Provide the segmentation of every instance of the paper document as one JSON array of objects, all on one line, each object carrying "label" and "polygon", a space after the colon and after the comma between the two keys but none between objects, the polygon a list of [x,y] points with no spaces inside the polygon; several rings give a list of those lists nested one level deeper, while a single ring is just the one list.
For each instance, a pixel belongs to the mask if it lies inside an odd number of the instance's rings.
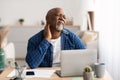
[{"label": "paper document", "polygon": [[[56,70],[43,70],[33,69],[31,70],[25,70],[25,72],[30,71],[32,71],[36,74],[34,75],[29,76],[27,75],[24,77],[28,78],[38,77],[41,78],[39,77],[44,78],[50,78],[55,71]],[[7,77],[12,77],[16,76],[15,70],[12,71],[12,72],[7,75]]]},{"label": "paper document", "polygon": [[12,77],[16,76],[15,72],[16,74],[15,70],[15,68],[12,72],[7,75],[7,77]]}]

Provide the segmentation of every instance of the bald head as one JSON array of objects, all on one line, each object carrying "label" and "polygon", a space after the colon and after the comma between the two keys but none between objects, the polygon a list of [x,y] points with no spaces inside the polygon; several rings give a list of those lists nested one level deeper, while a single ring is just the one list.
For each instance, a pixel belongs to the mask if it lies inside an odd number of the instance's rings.
[{"label": "bald head", "polygon": [[57,8],[53,8],[49,10],[46,16],[46,20],[50,20],[48,19],[50,18],[55,14],[56,14],[61,11],[62,12],[64,13],[63,9],[58,7]]},{"label": "bald head", "polygon": [[49,17],[50,16],[51,16],[59,11],[64,11],[60,8],[54,8],[50,10],[49,10],[46,16],[46,21]]}]

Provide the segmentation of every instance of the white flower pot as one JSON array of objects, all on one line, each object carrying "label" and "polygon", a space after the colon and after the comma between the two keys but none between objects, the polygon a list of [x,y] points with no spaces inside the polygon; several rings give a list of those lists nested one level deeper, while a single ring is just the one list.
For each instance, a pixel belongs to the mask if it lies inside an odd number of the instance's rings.
[{"label": "white flower pot", "polygon": [[83,79],[86,80],[94,80],[94,72],[93,71],[91,72],[84,72],[83,75]]}]

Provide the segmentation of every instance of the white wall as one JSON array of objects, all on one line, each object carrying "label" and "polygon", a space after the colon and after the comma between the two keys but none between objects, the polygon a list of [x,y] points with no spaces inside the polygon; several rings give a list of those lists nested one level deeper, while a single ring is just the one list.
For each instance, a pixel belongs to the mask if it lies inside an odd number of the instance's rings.
[{"label": "white wall", "polygon": [[2,20],[2,24],[16,24],[18,19],[20,18],[24,18],[25,20],[25,24],[30,25],[32,25],[30,24],[36,25],[40,24],[40,21],[43,20],[45,21],[45,16],[48,10],[54,7],[59,7],[63,8],[68,18],[69,16],[69,18],[73,17],[74,21],[74,25],[82,25],[83,17],[85,17],[85,11],[88,10],[93,10],[93,6],[89,5],[89,3],[91,4],[93,0],[0,0],[0,17]]},{"label": "white wall", "polygon": [[120,33],[120,14],[119,16],[120,12],[120,1],[118,0],[96,0],[95,13],[95,30],[98,30],[100,35],[99,37],[100,45],[99,47],[100,51],[100,62],[105,62],[106,64],[106,68],[110,73],[113,78],[113,80],[120,80],[120,63],[119,65],[120,57],[120,35],[119,37]]}]

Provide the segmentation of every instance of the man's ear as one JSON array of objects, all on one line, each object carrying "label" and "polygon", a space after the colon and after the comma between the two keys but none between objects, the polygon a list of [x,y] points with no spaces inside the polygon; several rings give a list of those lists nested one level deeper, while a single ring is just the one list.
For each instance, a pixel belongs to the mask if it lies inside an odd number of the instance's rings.
[{"label": "man's ear", "polygon": [[48,15],[46,18],[46,23],[49,24],[50,22],[50,17]]},{"label": "man's ear", "polygon": [[46,25],[50,24],[50,18],[46,17]]}]

